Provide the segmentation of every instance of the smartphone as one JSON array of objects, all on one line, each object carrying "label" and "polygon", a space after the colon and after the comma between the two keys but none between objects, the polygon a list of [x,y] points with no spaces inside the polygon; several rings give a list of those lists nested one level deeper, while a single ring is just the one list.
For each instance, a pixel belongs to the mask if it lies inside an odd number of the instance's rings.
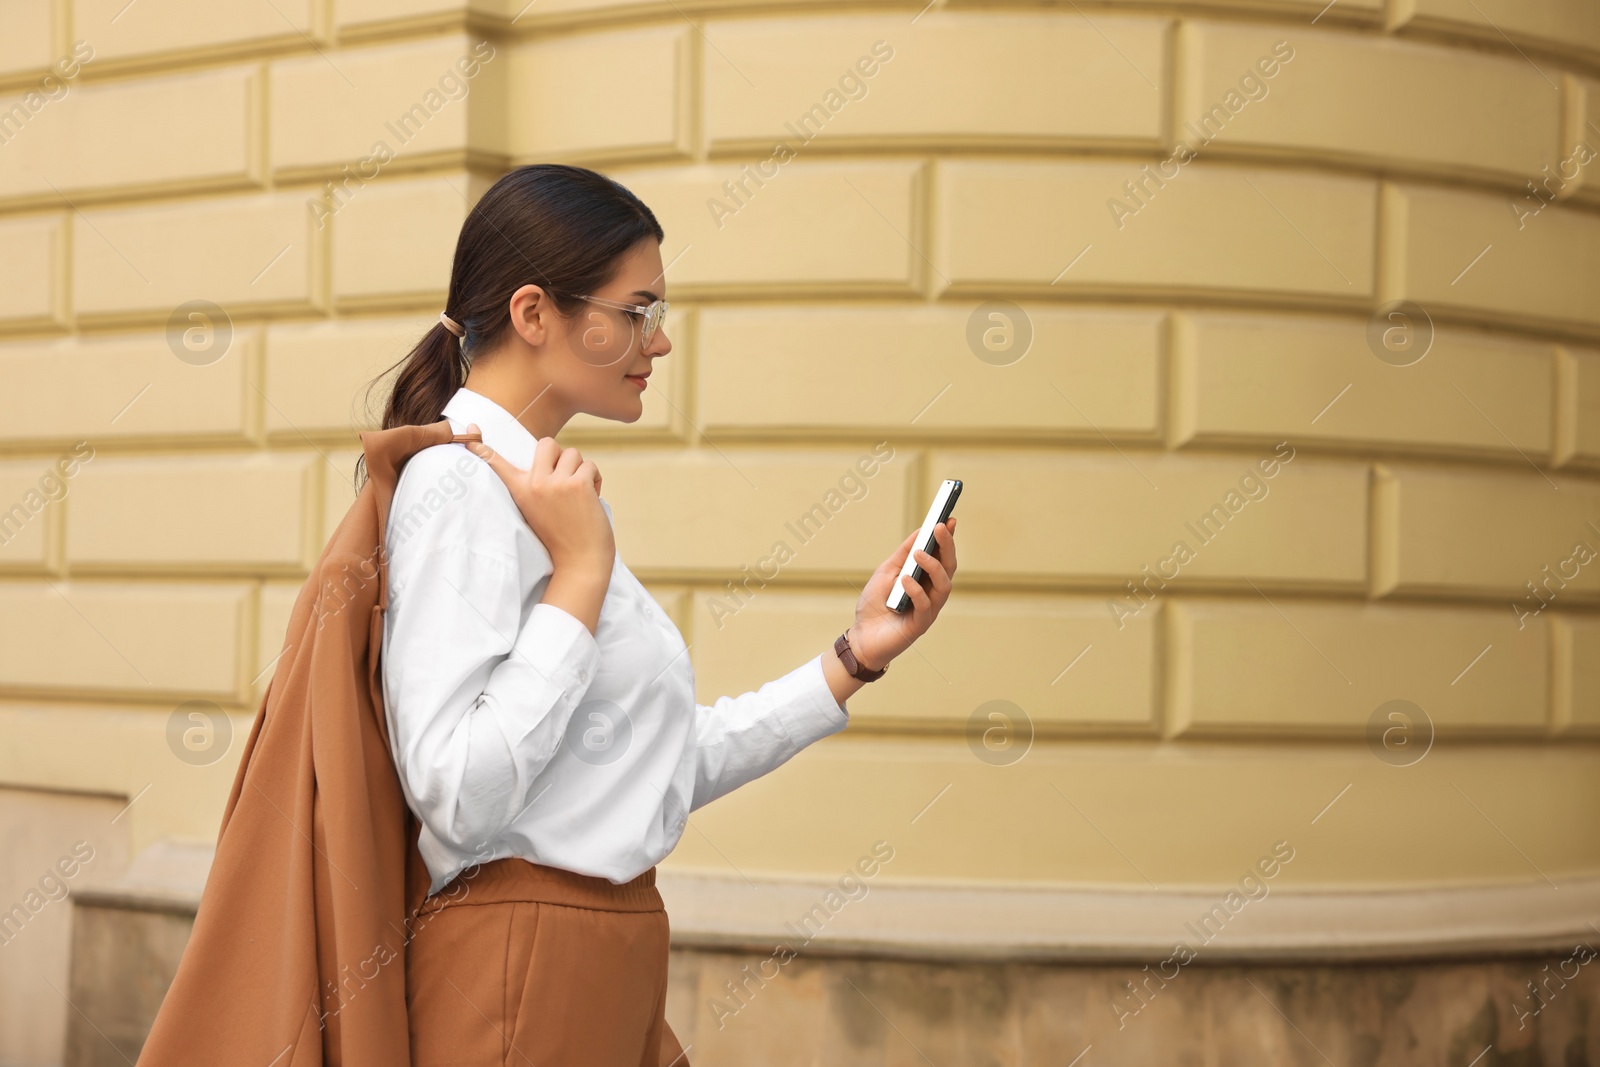
[{"label": "smartphone", "polygon": [[[938,558],[938,549],[934,531],[936,526],[944,522],[951,515],[962,489],[963,481],[946,479],[942,482],[928,511],[923,524],[913,544],[913,552],[909,553],[900,572],[901,576],[909,575],[919,583],[925,572],[915,560],[914,550],[919,548]],[[912,602],[898,576],[886,602],[888,608],[901,614],[912,609]]]}]

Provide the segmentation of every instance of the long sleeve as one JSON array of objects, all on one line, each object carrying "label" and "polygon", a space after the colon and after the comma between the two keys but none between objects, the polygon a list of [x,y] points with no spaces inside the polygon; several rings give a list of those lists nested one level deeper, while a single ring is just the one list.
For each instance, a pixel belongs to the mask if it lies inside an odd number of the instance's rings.
[{"label": "long sleeve", "polygon": [[848,709],[835,700],[826,681],[820,654],[787,674],[739,697],[721,697],[712,705],[696,705],[694,740],[696,770],[691,811],[775,769],[812,743],[844,729],[849,724]]},{"label": "long sleeve", "polygon": [[[593,679],[599,658],[597,641],[581,621],[558,607],[538,602],[553,569],[544,547],[533,538],[534,552],[521,551],[503,508],[511,504],[502,484],[485,470],[467,494],[413,526],[412,535],[391,544],[391,602],[386,623],[385,693],[396,763],[411,802],[430,836],[457,852],[471,853],[495,841],[535,798],[534,781],[557,754],[570,719]],[[411,493],[396,495],[396,514],[413,501],[426,499],[413,483]],[[405,472],[426,480],[427,469]]]}]

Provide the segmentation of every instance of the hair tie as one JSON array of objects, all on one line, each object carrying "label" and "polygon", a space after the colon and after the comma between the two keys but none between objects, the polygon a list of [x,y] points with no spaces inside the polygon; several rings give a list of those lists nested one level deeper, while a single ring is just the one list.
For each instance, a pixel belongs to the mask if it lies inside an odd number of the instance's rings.
[{"label": "hair tie", "polygon": [[465,331],[463,327],[449,316],[446,312],[441,311],[439,318],[440,323],[452,334],[459,338],[464,338]]}]

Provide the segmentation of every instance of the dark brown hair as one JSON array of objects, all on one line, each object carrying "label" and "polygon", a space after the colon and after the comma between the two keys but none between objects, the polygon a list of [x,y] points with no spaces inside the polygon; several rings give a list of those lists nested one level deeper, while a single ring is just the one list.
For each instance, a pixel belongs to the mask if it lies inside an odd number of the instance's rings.
[{"label": "dark brown hair", "polygon": [[467,215],[457,241],[445,312],[466,331],[460,342],[442,323],[434,324],[411,351],[382,377],[400,367],[380,425],[385,429],[438,422],[443,408],[465,381],[467,359],[476,349],[493,347],[510,327],[509,297],[524,284],[536,284],[547,291],[561,315],[571,316],[580,309],[580,295],[592,294],[612,280],[622,257],[644,238],[662,242],[665,233],[651,210],[632,192],[614,180],[587,168],[558,164],[536,164],[515,168],[494,183]]}]

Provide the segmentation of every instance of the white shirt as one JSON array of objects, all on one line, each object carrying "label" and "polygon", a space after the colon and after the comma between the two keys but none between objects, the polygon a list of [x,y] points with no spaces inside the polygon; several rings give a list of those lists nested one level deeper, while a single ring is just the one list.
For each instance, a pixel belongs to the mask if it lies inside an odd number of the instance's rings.
[{"label": "white shirt", "polygon": [[[819,655],[754,692],[698,706],[692,664],[678,629],[617,555],[594,634],[570,612],[540,601],[553,570],[551,557],[522,516],[505,485],[484,461],[454,443],[428,447],[408,460],[398,481],[386,536],[390,587],[381,665],[392,754],[408,804],[424,824],[418,842],[436,893],[467,865],[510,856],[623,883],[646,871],[675,848],[690,812],[781,765],[808,745],[847,726],[849,710],[832,697]],[[462,388],[443,410],[457,433],[476,422],[486,443],[517,467],[531,467],[536,439],[510,413],[486,397]]]}]

